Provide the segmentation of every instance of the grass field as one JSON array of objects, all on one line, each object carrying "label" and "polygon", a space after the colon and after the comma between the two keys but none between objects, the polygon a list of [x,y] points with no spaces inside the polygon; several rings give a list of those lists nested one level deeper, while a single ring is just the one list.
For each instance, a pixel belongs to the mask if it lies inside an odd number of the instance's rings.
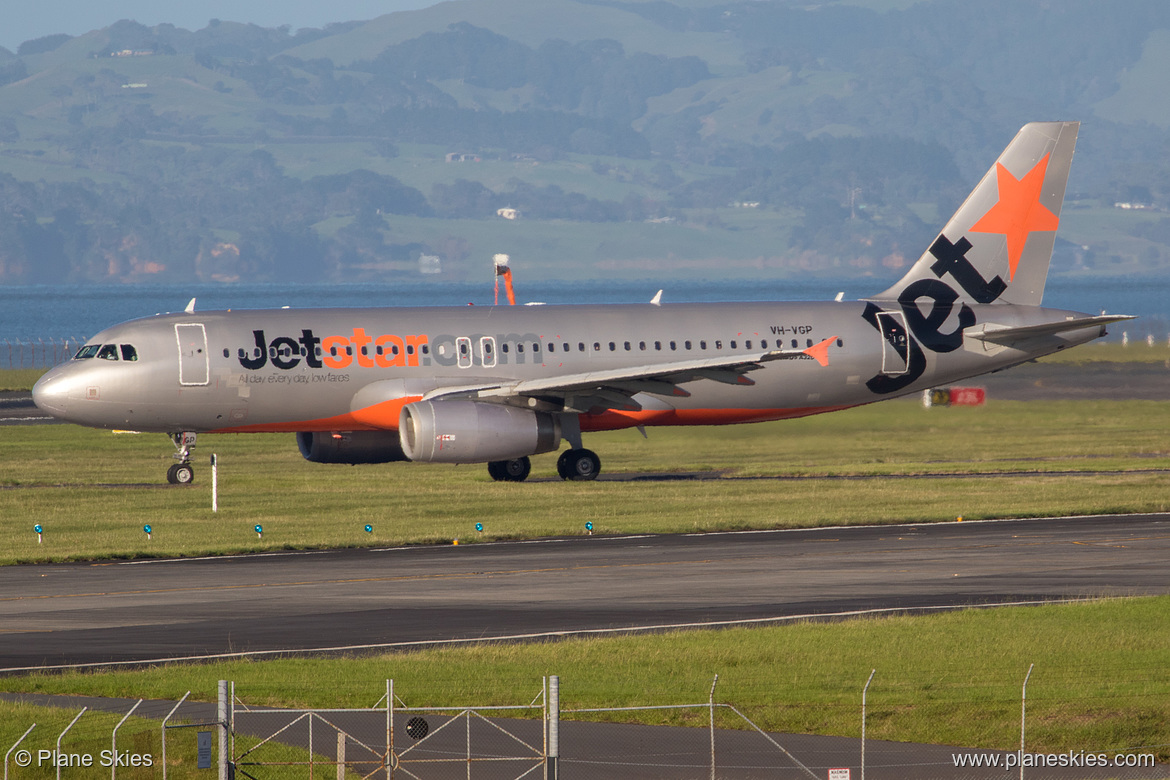
[{"label": "grass field", "polygon": [[[732,703],[766,730],[858,737],[861,690],[872,668],[878,670],[868,694],[868,734],[871,738],[1006,749],[1019,745],[1020,686],[1030,663],[1036,664],[1028,686],[1029,745],[1033,751],[1116,750],[1148,745],[1166,761],[1170,751],[1170,598],[1140,598],[1062,605],[789,625],[780,627],[670,633],[665,635],[580,639],[525,645],[485,645],[339,660],[315,658],[166,666],[137,671],[40,675],[0,679],[2,690],[178,700],[189,689],[194,699],[213,700],[218,679],[232,680],[239,699],[250,706],[371,707],[384,690],[384,679],[394,678],[396,694],[410,707],[528,704],[545,674],[560,674],[563,709],[705,703],[714,675],[719,674],[717,700]],[[706,709],[578,716],[611,720],[705,726]],[[11,744],[28,725],[12,707],[0,706],[0,744]]]},{"label": "grass field", "polygon": [[[923,409],[916,401],[900,400],[802,420],[715,429],[651,429],[648,441],[632,431],[593,435],[588,442],[603,457],[603,473],[676,474],[705,471],[713,479],[568,483],[555,479],[520,484],[491,482],[483,467],[399,463],[369,466],[320,465],[303,461],[290,434],[203,436],[196,451],[197,483],[188,487],[169,487],[163,478],[173,450],[162,435],[119,435],[67,425],[4,428],[0,459],[0,562],[212,554],[265,550],[487,540],[583,533],[586,521],[600,534],[787,527],[1097,513],[1170,510],[1168,491],[1170,407],[1160,402],[997,402],[975,409]],[[219,513],[211,513],[209,454],[219,459]],[[534,458],[534,477],[554,475],[555,453]],[[884,477],[916,474],[945,475],[928,481]],[[34,523],[44,528],[43,543],[37,544]],[[252,529],[258,523],[265,529],[261,540]]]}]

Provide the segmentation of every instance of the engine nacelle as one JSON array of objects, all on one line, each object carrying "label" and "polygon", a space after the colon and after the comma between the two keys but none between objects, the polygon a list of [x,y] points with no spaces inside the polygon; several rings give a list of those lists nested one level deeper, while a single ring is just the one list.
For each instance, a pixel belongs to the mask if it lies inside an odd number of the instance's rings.
[{"label": "engine nacelle", "polygon": [[403,461],[407,459],[401,448],[398,435],[393,432],[365,431],[339,433],[321,432],[300,432],[296,434],[298,447],[305,460],[318,463],[364,464]]},{"label": "engine nacelle", "polygon": [[403,452],[413,461],[456,463],[473,463],[513,459],[556,450],[561,440],[560,420],[552,414],[500,404],[456,400],[446,401],[416,401],[403,407],[399,423],[399,434]]}]

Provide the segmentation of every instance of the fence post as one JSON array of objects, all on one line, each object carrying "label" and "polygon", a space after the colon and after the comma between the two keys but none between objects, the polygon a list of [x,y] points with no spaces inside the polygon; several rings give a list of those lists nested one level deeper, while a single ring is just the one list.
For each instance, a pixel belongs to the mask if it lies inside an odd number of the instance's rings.
[{"label": "fence post", "polygon": [[395,760],[393,750],[393,711],[394,707],[393,702],[393,680],[389,678],[386,682],[387,711],[386,716],[387,742],[386,763],[386,772],[387,780],[391,780],[393,773],[393,766]]},{"label": "fence post", "polygon": [[345,772],[346,758],[346,733],[338,729],[337,736],[337,772],[336,774],[337,780],[345,780],[346,770]]},{"label": "fence post", "polygon": [[11,754],[36,726],[35,721],[29,728],[12,746],[5,755],[3,775],[3,780],[8,780],[8,759]]},{"label": "fence post", "polygon": [[1022,688],[1021,711],[1021,728],[1020,751],[1020,780],[1024,780],[1024,765],[1023,756],[1025,745],[1026,696],[1026,691],[1027,683],[1033,668],[1034,664],[1030,664]]},{"label": "fence post", "polygon": [[[117,733],[120,728],[130,716],[141,704],[144,699],[139,699],[137,703],[132,707],[113,729],[112,734],[111,747],[115,760],[118,754],[117,749]],[[111,780],[116,780],[116,776],[117,760],[111,762]]]},{"label": "fence post", "polygon": [[218,780],[228,780],[228,703],[227,699],[228,693],[228,684],[226,680],[219,680],[217,694],[217,721],[219,725],[219,736],[218,745],[219,749],[218,764]]},{"label": "fence post", "polygon": [[715,713],[714,692],[720,675],[716,674],[713,681],[709,694],[709,711],[710,733],[710,751],[711,761],[710,780],[716,780],[716,764],[715,741]]},{"label": "fence post", "polygon": [[56,743],[56,754],[54,757],[54,763],[56,767],[56,779],[60,780],[61,774],[60,758],[61,754],[61,741],[65,735],[88,709],[87,707],[83,707],[71,722],[59,736]]},{"label": "fence post", "polygon": [[548,742],[546,772],[546,780],[558,780],[559,776],[558,760],[559,756],[559,676],[553,674],[549,679],[549,694],[548,707],[549,711],[548,728]]},{"label": "fence post", "polygon": [[162,777],[166,780],[167,767],[166,750],[166,737],[167,725],[170,719],[179,708],[186,700],[190,694],[189,690],[182,698],[170,711],[162,721],[161,732]]},{"label": "fence post", "polygon": [[863,689],[862,704],[861,743],[861,764],[860,766],[861,780],[865,779],[865,755],[866,733],[866,701],[868,688],[876,672],[876,668],[873,669]]}]

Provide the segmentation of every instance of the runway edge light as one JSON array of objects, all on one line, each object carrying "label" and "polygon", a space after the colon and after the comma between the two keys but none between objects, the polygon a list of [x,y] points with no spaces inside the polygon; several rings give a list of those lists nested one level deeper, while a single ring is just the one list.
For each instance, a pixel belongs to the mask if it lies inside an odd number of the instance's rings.
[{"label": "runway edge light", "polygon": [[148,524],[143,526],[143,531],[147,534],[148,540],[152,539],[152,526]]},{"label": "runway edge light", "polygon": [[42,537],[43,529],[40,524],[36,524],[33,529],[38,537],[38,544],[42,544]]},{"label": "runway edge light", "polygon": [[364,527],[364,531],[367,533],[372,533],[374,527],[370,524],[366,524]]},{"label": "runway edge light", "polygon": [[263,530],[262,525],[257,524],[253,527],[258,536],[258,538],[262,539]]}]

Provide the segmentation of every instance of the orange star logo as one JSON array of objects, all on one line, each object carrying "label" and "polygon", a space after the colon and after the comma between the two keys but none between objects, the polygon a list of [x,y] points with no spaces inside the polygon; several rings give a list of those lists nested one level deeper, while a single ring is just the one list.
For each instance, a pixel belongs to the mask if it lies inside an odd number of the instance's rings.
[{"label": "orange star logo", "polygon": [[1000,233],[1006,237],[1009,260],[1009,280],[1014,278],[1021,255],[1031,231],[1056,231],[1060,219],[1039,201],[1050,156],[1046,155],[1019,181],[1000,163],[996,164],[997,183],[999,195],[998,203],[994,206],[970,228],[970,232]]}]

